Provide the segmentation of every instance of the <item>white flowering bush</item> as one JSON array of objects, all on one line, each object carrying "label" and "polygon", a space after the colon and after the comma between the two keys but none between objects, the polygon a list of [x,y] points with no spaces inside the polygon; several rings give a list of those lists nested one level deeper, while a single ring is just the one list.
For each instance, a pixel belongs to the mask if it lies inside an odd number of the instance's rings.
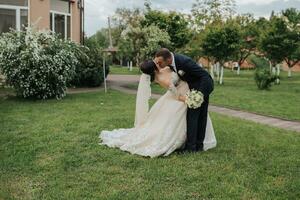
[{"label": "white flowering bush", "polygon": [[16,31],[12,30],[7,33],[3,33],[0,37],[0,68],[6,77],[7,83],[13,87],[18,95],[27,98],[35,98],[42,99],[55,98],[60,99],[64,97],[66,93],[66,83],[74,76],[75,70],[75,66],[78,62],[76,55],[77,45],[70,41],[61,39],[56,35],[49,32],[35,31],[28,27],[25,31]]},{"label": "white flowering bush", "polygon": [[204,96],[202,92],[196,90],[192,90],[186,94],[186,98],[185,102],[189,108],[193,109],[197,109],[197,108],[201,107],[202,104],[204,100]]},{"label": "white flowering bush", "polygon": [[[70,81],[69,85],[75,87],[97,87],[101,85],[102,84],[104,80],[103,61],[103,53],[100,49],[96,47],[97,44],[89,39],[86,39],[85,46],[79,49],[82,50],[76,55],[79,62],[76,66],[75,71],[75,75],[71,81]],[[106,61],[105,72],[106,70],[105,75],[107,76],[109,72],[109,67]]]}]

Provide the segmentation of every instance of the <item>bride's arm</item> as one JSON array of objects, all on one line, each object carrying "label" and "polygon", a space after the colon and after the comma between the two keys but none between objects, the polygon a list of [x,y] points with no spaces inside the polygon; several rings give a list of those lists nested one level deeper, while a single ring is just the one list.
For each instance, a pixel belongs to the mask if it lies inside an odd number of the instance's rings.
[{"label": "bride's arm", "polygon": [[155,80],[156,84],[157,83],[162,87],[168,90],[174,95],[177,100],[185,102],[186,97],[180,94],[179,93],[176,87],[171,80],[165,80],[161,81]]}]

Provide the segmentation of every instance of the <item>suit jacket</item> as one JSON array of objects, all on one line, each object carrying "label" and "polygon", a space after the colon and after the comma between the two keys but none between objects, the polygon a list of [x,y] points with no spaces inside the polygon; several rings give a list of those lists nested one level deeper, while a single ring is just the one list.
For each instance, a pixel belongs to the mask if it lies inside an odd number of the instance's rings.
[{"label": "suit jacket", "polygon": [[178,76],[179,76],[181,80],[186,81],[189,86],[190,89],[193,89],[201,91],[205,96],[207,96],[213,91],[214,87],[214,83],[212,78],[208,72],[197,64],[195,61],[188,57],[184,55],[178,54],[174,54],[174,58]]}]

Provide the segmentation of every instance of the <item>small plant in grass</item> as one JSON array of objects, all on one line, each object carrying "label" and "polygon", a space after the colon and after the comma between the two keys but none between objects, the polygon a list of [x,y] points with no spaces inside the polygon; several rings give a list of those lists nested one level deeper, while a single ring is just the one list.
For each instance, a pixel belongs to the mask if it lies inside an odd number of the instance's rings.
[{"label": "small plant in grass", "polygon": [[270,89],[271,85],[276,81],[277,78],[278,77],[269,72],[271,71],[265,68],[257,68],[255,72],[255,80],[257,87],[261,90],[266,90]]},{"label": "small plant in grass", "polygon": [[78,62],[76,55],[78,45],[68,40],[60,39],[57,35],[50,32],[36,31],[29,27],[22,31],[18,31],[12,30],[7,33],[3,33],[0,37],[0,67],[6,78],[8,84],[14,88],[18,96],[22,96],[24,98],[33,98],[42,99],[55,98],[60,99],[64,97],[66,93],[66,88],[67,82],[71,79],[75,72],[75,66]]},{"label": "small plant in grass", "polygon": [[265,66],[268,66],[268,61],[265,59],[264,58],[252,55],[250,58],[251,62],[256,66],[256,70],[254,74],[254,78],[258,89],[264,90],[268,90],[276,80],[278,78],[277,76],[272,74],[269,68]]}]

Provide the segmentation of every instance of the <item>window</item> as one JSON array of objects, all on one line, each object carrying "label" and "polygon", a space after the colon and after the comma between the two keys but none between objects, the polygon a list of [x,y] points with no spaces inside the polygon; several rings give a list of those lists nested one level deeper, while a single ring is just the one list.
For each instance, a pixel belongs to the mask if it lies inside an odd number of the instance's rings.
[{"label": "window", "polygon": [[70,5],[69,1],[59,0],[51,0],[51,4],[50,6],[52,11],[54,11],[64,13],[70,13]]},{"label": "window", "polygon": [[57,0],[51,0],[50,22],[50,29],[54,32],[58,33],[61,37],[66,39],[71,37],[71,20],[70,7],[70,3],[69,1]]},{"label": "window", "polygon": [[28,26],[28,10],[22,10],[21,8],[20,13],[20,17],[21,27],[20,27],[23,31],[24,29],[24,28]]},{"label": "window", "polygon": [[28,25],[28,0],[13,0],[15,1],[7,0],[0,0],[0,33],[7,32],[8,32],[10,28],[16,29],[17,30],[21,30],[23,27]]},{"label": "window", "polygon": [[8,32],[10,28],[16,28],[16,12],[15,10],[7,9],[1,9],[0,7],[0,33],[4,32]]},{"label": "window", "polygon": [[0,5],[3,4],[1,5],[5,5],[20,6],[26,6],[27,8],[28,4],[28,0],[0,0]]}]

